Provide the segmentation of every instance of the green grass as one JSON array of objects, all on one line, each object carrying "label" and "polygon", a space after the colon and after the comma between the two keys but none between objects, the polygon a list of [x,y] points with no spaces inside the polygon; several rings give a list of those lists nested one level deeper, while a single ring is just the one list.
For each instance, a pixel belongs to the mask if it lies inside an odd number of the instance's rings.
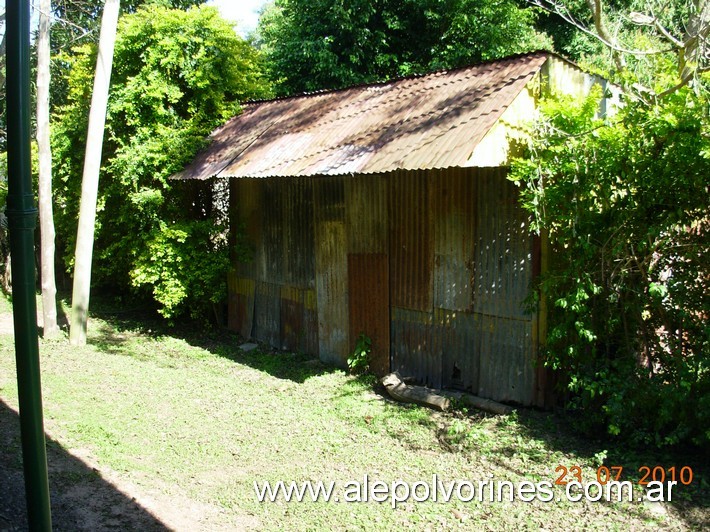
[{"label": "green grass", "polygon": [[[604,529],[700,527],[707,522],[708,488],[696,457],[627,450],[610,441],[587,441],[572,434],[564,419],[546,413],[523,410],[509,416],[491,416],[463,410],[442,414],[418,407],[395,403],[374,392],[376,382],[368,376],[355,378],[303,355],[258,350],[244,355],[238,348],[240,338],[222,332],[164,328],[150,317],[115,307],[89,321],[89,346],[78,348],[69,346],[66,336],[40,342],[46,430],[65,450],[86,449],[101,466],[143,488],[222,508],[226,524],[233,518],[266,529],[450,528],[462,526],[486,529],[543,528],[553,529],[586,527]],[[254,495],[253,481],[334,480],[342,484],[368,476],[372,480],[430,480],[434,473],[443,481],[472,480],[555,481],[557,465],[581,465],[586,479],[593,480],[599,464],[622,465],[634,474],[640,464],[671,466],[695,460],[696,481],[688,488],[676,492],[678,503],[666,505],[667,513],[660,515],[637,503],[432,503],[407,502],[394,510],[386,503],[259,503]],[[0,336],[0,399],[15,409],[17,401],[12,336]]]}]

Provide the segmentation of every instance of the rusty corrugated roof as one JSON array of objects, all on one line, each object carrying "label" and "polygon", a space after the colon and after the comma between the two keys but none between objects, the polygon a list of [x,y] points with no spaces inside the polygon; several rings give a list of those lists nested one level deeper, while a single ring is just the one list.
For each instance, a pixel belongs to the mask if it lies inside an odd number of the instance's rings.
[{"label": "rusty corrugated roof", "polygon": [[547,52],[538,52],[459,69],[381,83],[281,99],[243,104],[243,112],[213,132],[211,144],[183,171],[174,177],[185,179],[206,179],[212,177],[258,177],[336,175],[360,173],[379,173],[402,169],[414,170],[465,166],[475,147],[550,56]]}]

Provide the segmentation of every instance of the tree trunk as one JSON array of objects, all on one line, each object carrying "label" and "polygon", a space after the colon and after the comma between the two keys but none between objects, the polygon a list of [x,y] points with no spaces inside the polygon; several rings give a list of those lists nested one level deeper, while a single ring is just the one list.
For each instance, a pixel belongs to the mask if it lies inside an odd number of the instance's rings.
[{"label": "tree trunk", "polygon": [[39,30],[37,40],[38,59],[37,68],[37,136],[39,167],[39,213],[41,242],[40,251],[43,322],[43,337],[52,337],[58,333],[56,298],[56,289],[54,265],[55,253],[55,232],[53,220],[52,191],[52,159],[50,143],[49,106],[50,60],[50,22],[51,0],[40,0]]},{"label": "tree trunk", "polygon": [[71,345],[85,345],[90,291],[91,269],[99,175],[110,80],[120,0],[106,0],[102,17],[97,61],[89,119],[83,177],[79,221],[76,246],[70,339]]}]

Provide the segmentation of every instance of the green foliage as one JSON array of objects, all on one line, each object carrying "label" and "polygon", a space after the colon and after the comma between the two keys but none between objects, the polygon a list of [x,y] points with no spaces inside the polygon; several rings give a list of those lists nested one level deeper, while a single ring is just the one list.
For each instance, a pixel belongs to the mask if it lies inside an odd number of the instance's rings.
[{"label": "green foliage", "polygon": [[[543,7],[548,13],[540,17],[538,27],[552,37],[556,50],[576,61],[588,71],[597,73],[623,87],[627,92],[647,101],[652,100],[655,95],[671,92],[684,85],[700,83],[701,73],[708,70],[707,42],[702,36],[708,34],[708,21],[707,3],[694,1],[636,0],[593,2],[582,0],[526,0],[530,4]],[[596,20],[593,13],[598,7],[601,16]]]},{"label": "green foliage", "polygon": [[347,360],[348,367],[351,373],[357,374],[366,373],[369,369],[372,341],[366,334],[362,333],[357,338],[355,349]]},{"label": "green foliage", "polygon": [[[206,294],[221,294],[226,268],[224,260],[223,227],[215,221],[218,213],[209,200],[200,204],[194,196],[195,187],[169,181],[168,177],[184,167],[204,145],[206,134],[239,111],[238,101],[268,95],[267,83],[262,79],[260,59],[256,51],[234,33],[213,7],[201,7],[183,11],[151,5],[121,18],[116,45],[99,192],[93,274],[94,282],[120,289],[131,287],[153,294],[162,307],[162,314],[170,317],[189,308],[197,309],[196,300]],[[58,58],[67,64],[67,102],[58,112],[53,135],[57,206],[57,229],[68,266],[71,262],[75,239],[88,113],[95,61],[95,46],[91,43]],[[178,251],[178,246],[195,246],[195,250]],[[221,268],[222,276],[217,283],[216,268]],[[193,225],[189,220],[212,220]]]},{"label": "green foliage", "polygon": [[[53,0],[52,5],[54,21],[51,27],[50,43],[53,59],[51,66],[51,104],[55,110],[67,103],[67,94],[69,89],[65,77],[67,70],[71,65],[63,60],[56,59],[63,54],[72,55],[72,49],[83,45],[98,44],[99,31],[105,0]],[[122,0],[120,4],[121,14],[131,14],[141,7],[153,5],[185,10],[193,6],[204,4],[206,0]],[[35,63],[36,54],[32,52],[31,59]]]},{"label": "green foliage", "polygon": [[331,0],[277,0],[261,16],[257,39],[265,52],[273,80],[279,83],[281,92],[290,93],[342,87],[356,83],[369,82],[442,68],[449,68],[551,46],[550,39],[534,30],[536,11],[522,8],[513,0],[485,1],[465,0],[348,0],[344,2]]},{"label": "green foliage", "polygon": [[211,241],[216,231],[211,220],[203,221],[181,222],[168,226],[162,221],[146,240],[146,246],[138,256],[131,274],[132,284],[137,287],[151,286],[155,300],[161,305],[160,313],[167,318],[188,312],[193,318],[204,317],[207,313],[210,303],[218,303],[226,297],[225,273],[229,267],[229,256],[227,246],[223,241],[217,242]]},{"label": "green foliage", "polygon": [[553,254],[549,271],[542,278],[539,288],[549,304],[550,324],[547,341],[546,365],[562,370],[573,395],[572,405],[582,410],[589,429],[604,425],[610,434],[664,446],[686,441],[710,443],[710,297],[710,270],[706,252],[710,247],[710,150],[708,101],[686,87],[653,106],[631,101],[614,117],[601,120],[594,117],[599,92],[579,104],[564,98],[553,99],[543,104],[544,118],[532,137],[530,159],[516,161],[510,177],[522,185],[522,203],[534,216],[534,228],[548,234]]}]

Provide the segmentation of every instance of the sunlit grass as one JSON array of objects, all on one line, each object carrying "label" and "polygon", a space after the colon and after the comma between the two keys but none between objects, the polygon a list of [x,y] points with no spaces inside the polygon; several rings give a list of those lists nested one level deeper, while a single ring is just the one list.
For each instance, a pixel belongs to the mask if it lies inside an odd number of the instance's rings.
[{"label": "sunlit grass", "polygon": [[[388,503],[258,503],[253,488],[254,481],[318,480],[344,482],[363,479],[429,481],[435,473],[442,481],[492,479],[555,481],[557,465],[580,464],[587,475],[593,474],[608,443],[585,441],[573,436],[552,414],[525,411],[507,416],[492,416],[473,411],[442,414],[419,407],[395,403],[374,392],[376,381],[371,377],[353,377],[304,355],[258,350],[242,354],[237,337],[222,332],[164,329],[158,324],[111,318],[91,320],[87,347],[70,347],[65,336],[41,342],[41,352],[46,428],[50,435],[68,449],[88,449],[100,464],[139,485],[222,507],[228,515],[252,518],[263,528],[310,529],[388,528],[403,527],[438,529],[476,523],[491,529],[541,527],[645,528],[651,526],[686,527],[671,505],[665,515],[652,514],[639,504],[503,503],[409,502],[392,509]],[[14,407],[17,401],[12,336],[0,336],[0,398]],[[697,506],[704,490],[685,504]]]}]

